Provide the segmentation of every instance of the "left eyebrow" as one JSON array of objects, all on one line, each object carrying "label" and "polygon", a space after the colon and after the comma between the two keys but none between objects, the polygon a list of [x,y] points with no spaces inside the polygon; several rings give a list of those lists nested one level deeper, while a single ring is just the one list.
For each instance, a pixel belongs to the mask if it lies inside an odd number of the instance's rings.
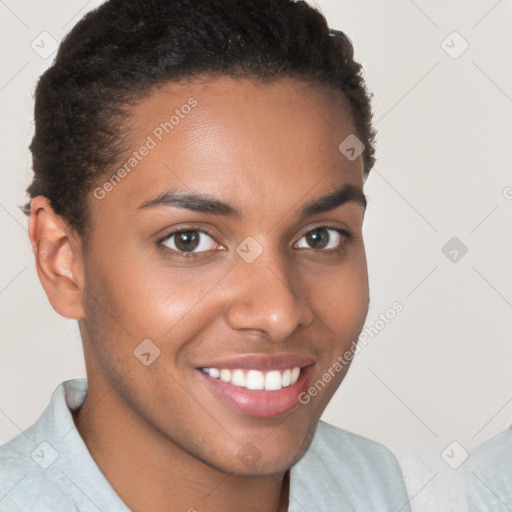
[{"label": "left eyebrow", "polygon": [[[164,206],[170,206],[178,208],[187,209],[217,215],[233,216],[238,218],[242,218],[242,214],[238,208],[226,202],[203,195],[195,193],[186,193],[169,190],[152,199],[141,204],[138,209],[146,209]],[[367,202],[362,190],[352,185],[345,184],[335,190],[329,194],[318,198],[304,205],[299,212],[299,217],[303,218],[309,216],[333,210],[347,203],[355,203],[359,205],[365,210]]]},{"label": "left eyebrow", "polygon": [[301,217],[305,217],[333,210],[347,203],[356,203],[366,210],[367,203],[366,198],[362,190],[355,186],[346,184],[338,188],[334,192],[316,199],[307,204],[300,210],[299,214]]}]

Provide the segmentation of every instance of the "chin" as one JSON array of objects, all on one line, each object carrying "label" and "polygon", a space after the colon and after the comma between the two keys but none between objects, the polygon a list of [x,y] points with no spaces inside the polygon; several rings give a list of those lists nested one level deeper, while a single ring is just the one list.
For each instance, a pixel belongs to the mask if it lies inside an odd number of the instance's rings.
[{"label": "chin", "polygon": [[233,459],[225,464],[217,465],[212,465],[218,470],[231,475],[245,477],[252,477],[265,476],[284,473],[300,460],[305,452],[298,453],[293,450],[289,452],[270,459],[262,454],[255,453],[253,458],[247,453],[242,457]]},{"label": "chin", "polygon": [[303,436],[295,437],[288,437],[285,441],[278,438],[273,441],[268,439],[259,443],[255,442],[251,442],[249,438],[245,441],[232,447],[229,458],[223,461],[217,461],[216,468],[226,473],[241,476],[262,476],[283,473],[289,469],[301,459],[309,446],[313,436],[314,430]]}]

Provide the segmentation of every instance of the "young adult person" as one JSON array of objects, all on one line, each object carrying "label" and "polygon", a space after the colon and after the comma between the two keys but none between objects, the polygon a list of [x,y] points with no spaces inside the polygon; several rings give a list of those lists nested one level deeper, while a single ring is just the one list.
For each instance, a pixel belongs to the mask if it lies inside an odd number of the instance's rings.
[{"label": "young adult person", "polygon": [[53,308],[62,315],[79,321],[88,379],[72,379],[58,386],[47,409],[33,426],[0,448],[0,510],[177,512],[182,511],[408,511],[409,507],[401,473],[393,455],[379,444],[319,421],[322,413],[347,373],[368,309],[369,294],[362,226],[366,203],[362,187],[375,160],[369,98],[350,41],[342,32],[329,30],[324,16],[304,2],[283,0],[110,0],[86,15],[63,41],[53,64],[39,79],[35,100],[35,133],[32,145],[34,179],[29,188],[30,237],[39,278]]}]

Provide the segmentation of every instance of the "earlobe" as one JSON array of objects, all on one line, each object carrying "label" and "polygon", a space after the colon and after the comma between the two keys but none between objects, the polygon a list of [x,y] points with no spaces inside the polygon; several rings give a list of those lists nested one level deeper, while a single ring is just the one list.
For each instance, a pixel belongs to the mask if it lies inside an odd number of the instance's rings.
[{"label": "earlobe", "polygon": [[29,228],[29,236],[34,253],[37,272],[41,283],[52,306],[58,313],[67,318],[78,319],[85,318],[82,301],[83,265],[83,257],[79,238],[61,217],[55,213],[48,199],[42,196],[37,196],[31,200],[31,210]]}]

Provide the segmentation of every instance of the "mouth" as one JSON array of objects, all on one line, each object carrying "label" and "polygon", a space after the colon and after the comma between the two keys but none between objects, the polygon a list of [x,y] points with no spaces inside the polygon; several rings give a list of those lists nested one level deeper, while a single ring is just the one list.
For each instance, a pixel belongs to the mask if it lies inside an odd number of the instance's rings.
[{"label": "mouth", "polygon": [[265,372],[254,369],[247,370],[241,369],[234,369],[202,368],[200,369],[211,377],[233,385],[251,390],[256,390],[277,391],[296,383],[299,377],[301,369],[300,367],[295,367],[282,370],[273,370]]},{"label": "mouth", "polygon": [[314,365],[314,361],[309,358],[285,355],[277,357],[249,356],[206,365],[195,368],[211,392],[226,405],[233,409],[246,415],[264,418],[274,417],[289,412],[300,404],[299,395],[308,389]]}]

